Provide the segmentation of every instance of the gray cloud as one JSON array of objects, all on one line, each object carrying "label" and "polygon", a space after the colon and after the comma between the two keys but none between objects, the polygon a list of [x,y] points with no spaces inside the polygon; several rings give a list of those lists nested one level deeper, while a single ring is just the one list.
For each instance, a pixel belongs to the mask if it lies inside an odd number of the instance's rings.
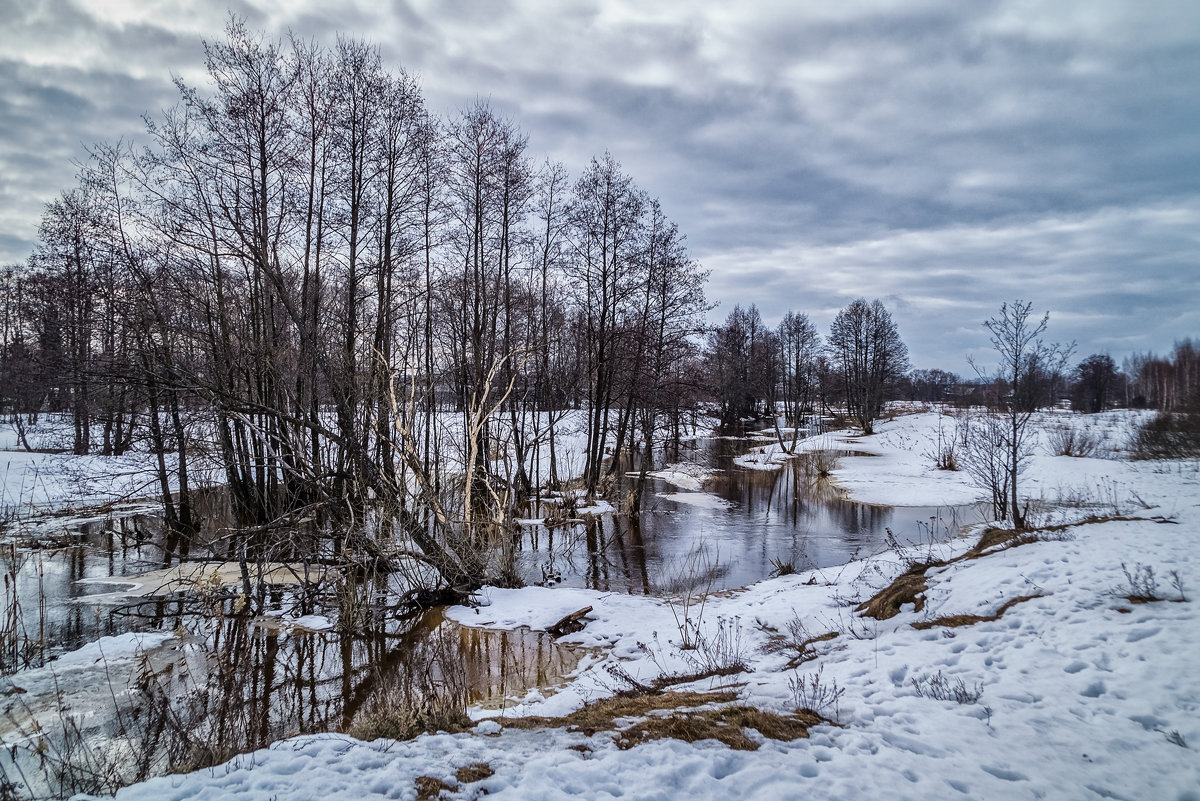
[{"label": "gray cloud", "polygon": [[1025,297],[1052,314],[1051,337],[1076,342],[1085,352],[1110,351],[1116,355],[1138,350],[1164,349],[1175,339],[1197,329],[1196,282],[1200,253],[1200,200],[1183,205],[1103,209],[1087,214],[1014,220],[1002,225],[966,225],[894,233],[885,237],[840,245],[794,246],[775,252],[744,250],[715,256],[706,261],[714,270],[713,295],[757,304],[766,317],[774,319],[789,308],[808,310],[815,323],[826,328],[837,310],[857,296],[882,297],[892,310],[918,365],[965,370],[968,354],[986,359],[987,339],[981,325],[1003,302]]},{"label": "gray cloud", "polygon": [[[982,346],[980,322],[1005,299],[1043,298],[1059,335],[1091,350],[1167,349],[1174,338],[1200,332],[1197,230],[1200,109],[1200,7],[1193,3],[1059,2],[1034,6],[1005,0],[964,4],[878,0],[840,4],[750,3],[642,4],[627,0],[572,3],[394,0],[389,7],[372,2],[279,4],[239,0],[228,5],[271,36],[296,35],[331,42],[336,30],[378,42],[387,60],[420,76],[432,109],[450,115],[480,95],[514,118],[531,134],[531,148],[580,169],[589,157],[608,148],[686,231],[694,254],[714,271],[710,294],[729,306],[756,301],[770,317],[790,307],[825,318],[856,295],[888,298],[920,365],[962,366],[963,354]],[[23,259],[35,233],[40,205],[68,186],[84,143],[138,133],[141,115],[173,102],[172,72],[195,84],[203,79],[202,37],[220,37],[226,4],[47,2],[11,9],[0,43],[0,262]]]}]

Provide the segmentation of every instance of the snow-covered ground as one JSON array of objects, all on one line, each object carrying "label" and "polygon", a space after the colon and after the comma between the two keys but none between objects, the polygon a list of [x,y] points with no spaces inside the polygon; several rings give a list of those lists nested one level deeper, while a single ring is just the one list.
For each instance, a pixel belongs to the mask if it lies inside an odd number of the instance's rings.
[{"label": "snow-covered ground", "polygon": [[[569,613],[590,606],[586,627],[563,641],[601,648],[601,656],[585,660],[570,683],[553,694],[535,691],[511,703],[502,715],[561,715],[623,687],[608,669],[616,664],[641,683],[667,672],[693,672],[704,654],[741,656],[750,669],[738,675],[702,680],[676,689],[733,688],[743,703],[778,712],[811,705],[833,722],[813,727],[807,740],[779,741],[751,733],[761,748],[738,752],[714,741],[653,740],[623,751],[610,730],[587,735],[557,726],[518,731],[495,711],[473,710],[480,722],[473,732],[364,743],[339,735],[297,737],[209,770],[157,779],[119,791],[117,799],[414,799],[431,778],[443,782],[442,797],[716,799],[817,797],[831,799],[1162,799],[1200,801],[1200,611],[1200,589],[1200,466],[1192,462],[1143,463],[1051,456],[1043,448],[1031,462],[1025,486],[1030,495],[1064,503],[1045,520],[1097,520],[1054,530],[1038,541],[960,561],[974,536],[912,554],[882,553],[838,568],[782,577],[705,599],[660,599],[574,589],[483,590],[478,608],[456,607],[449,614],[466,625],[545,628]],[[844,458],[836,476],[855,499],[927,504],[980,495],[962,472],[935,471],[930,456],[939,420],[933,413],[896,418],[848,445],[872,457]],[[922,609],[910,603],[886,621],[857,616],[853,608],[906,569],[906,558],[947,562],[928,570]],[[819,656],[789,669],[795,650],[766,648],[774,633],[804,638],[834,632],[839,636],[814,644]],[[996,620],[915,628],[952,615],[992,615],[1017,598]],[[698,625],[710,650],[680,651],[680,635]],[[1124,597],[1152,588],[1163,600],[1134,604]],[[488,769],[459,777],[456,770],[480,763]],[[1038,423],[1046,428],[1065,419],[1048,414]]]},{"label": "snow-covered ground", "polygon": [[[71,422],[60,415],[42,415],[38,423],[25,431],[31,451],[26,451],[12,422],[0,421],[0,520],[27,520],[47,512],[60,513],[69,509],[84,509],[114,502],[158,497],[160,492],[154,455],[138,450],[119,456],[71,455]],[[587,415],[577,409],[556,414],[556,465],[559,476],[565,479],[581,475],[586,461]],[[446,449],[439,456],[443,470],[451,473],[462,469],[463,459],[455,445],[461,441],[462,414],[447,412],[440,414],[436,422]],[[223,484],[223,471],[202,457],[203,448],[193,448],[189,468],[192,487]],[[550,448],[544,444],[539,448],[529,448],[525,454],[525,471],[538,482],[544,482],[550,474]],[[492,466],[502,476],[516,472],[514,453],[511,445],[497,453]],[[549,414],[528,414],[526,438],[538,430],[543,435],[550,423]],[[502,441],[510,420],[503,415],[494,421]],[[175,454],[167,453],[166,463],[174,492]],[[703,417],[696,425],[705,426],[713,421]],[[201,423],[194,423],[193,429],[202,430]],[[99,442],[100,432],[96,431],[93,438]]]},{"label": "snow-covered ground", "polygon": [[[154,497],[158,491],[152,457],[145,453],[132,453],[121,456],[75,456],[68,453],[27,452],[20,446],[14,428],[9,424],[0,424],[0,520],[28,517],[50,509],[60,510],[67,508],[80,509],[121,500]],[[40,438],[31,439],[31,448],[51,447]],[[168,464],[173,464],[174,458],[170,455]]]}]

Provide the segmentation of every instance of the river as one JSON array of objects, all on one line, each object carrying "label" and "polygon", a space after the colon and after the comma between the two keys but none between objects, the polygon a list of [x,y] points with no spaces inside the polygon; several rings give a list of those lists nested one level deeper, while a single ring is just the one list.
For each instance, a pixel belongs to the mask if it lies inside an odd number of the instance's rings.
[{"label": "river", "polygon": [[[293,734],[334,731],[393,736],[411,722],[396,710],[436,708],[452,716],[467,703],[497,706],[535,686],[552,693],[589,653],[561,645],[545,632],[479,630],[443,621],[440,610],[405,616],[385,604],[364,603],[352,626],[311,631],[277,622],[299,601],[289,589],[271,593],[266,616],[254,621],[233,614],[225,595],[207,599],[169,594],[132,598],[125,593],[162,564],[158,519],[144,507],[89,517],[43,520],[36,535],[0,547],[8,604],[0,690],[0,738],[8,747],[0,756],[0,779],[15,798],[113,790],[122,783],[159,772],[211,764]],[[976,508],[881,507],[852,502],[801,459],[772,471],[740,469],[733,461],[754,443],[743,439],[700,439],[679,457],[704,478],[702,492],[683,490],[661,479],[649,479],[640,516],[599,515],[551,528],[533,522],[523,526],[518,561],[525,582],[644,594],[714,591],[746,586],[780,571],[831,568],[890,545],[941,541],[982,516]],[[89,642],[135,631],[157,633],[136,659],[113,672],[102,658],[87,669],[56,670],[57,659]],[[54,766],[78,760],[90,749],[99,755],[83,775]],[[327,612],[319,598],[305,600],[306,611]],[[375,588],[354,588],[369,600]]]}]

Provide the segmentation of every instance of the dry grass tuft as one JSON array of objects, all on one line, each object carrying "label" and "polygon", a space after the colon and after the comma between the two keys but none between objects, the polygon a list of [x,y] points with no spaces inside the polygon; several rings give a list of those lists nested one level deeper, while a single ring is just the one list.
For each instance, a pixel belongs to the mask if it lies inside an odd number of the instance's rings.
[{"label": "dry grass tuft", "polygon": [[928,589],[924,575],[928,569],[946,565],[944,561],[933,561],[914,564],[904,573],[899,576],[888,586],[878,592],[873,597],[857,606],[856,611],[860,612],[866,617],[870,617],[880,620],[886,620],[898,614],[902,605],[912,602],[916,611],[921,611],[924,606],[924,598],[922,594]]},{"label": "dry grass tuft", "polygon": [[961,627],[973,625],[980,622],[988,622],[997,620],[1009,609],[1017,604],[1045,596],[1039,594],[1032,594],[1011,599],[1003,604],[996,612],[990,615],[983,615],[965,614],[945,616],[932,620],[913,623],[911,627],[921,630],[929,629],[935,627]]},{"label": "dry grass tuft", "polygon": [[486,763],[475,763],[470,765],[458,768],[456,772],[456,778],[459,783],[464,784],[468,784],[484,780],[494,775],[495,771]]},{"label": "dry grass tuft", "polygon": [[450,792],[454,792],[458,789],[456,786],[448,784],[436,778],[428,776],[418,776],[414,781],[414,785],[417,792],[416,801],[438,801],[441,797],[443,791]]},{"label": "dry grass tuft", "polygon": [[[808,736],[808,729],[827,720],[811,710],[798,710],[794,715],[781,715],[745,706],[725,706],[703,710],[698,707],[717,704],[727,704],[737,699],[736,693],[723,691],[702,693],[689,692],[617,697],[601,700],[565,716],[555,718],[531,717],[507,719],[505,725],[512,728],[531,729],[546,727],[563,728],[590,736],[602,731],[616,731],[615,743],[624,750],[651,740],[670,738],[690,743],[713,738],[736,750],[756,750],[759,744],[746,735],[745,728],[755,729],[764,737],[788,741]],[[637,721],[622,729],[618,722],[631,719]]]},{"label": "dry grass tuft", "polygon": [[649,686],[655,690],[663,690],[668,687],[683,684],[687,684],[709,678],[733,676],[747,671],[745,664],[738,664],[683,674],[673,674],[661,676],[652,680]]},{"label": "dry grass tuft", "polygon": [[787,741],[808,737],[809,728],[825,720],[810,710],[802,710],[791,716],[784,716],[746,706],[735,706],[692,712],[676,712],[666,716],[651,717],[620,732],[615,742],[620,749],[628,749],[645,742],[657,739],[674,739],[690,743],[708,739],[717,740],[733,750],[757,750],[760,744],[746,735],[746,729],[754,729],[766,738]]},{"label": "dry grass tuft", "polygon": [[666,692],[659,694],[625,694],[597,701],[567,715],[556,717],[546,717],[536,716],[504,719],[505,727],[522,729],[551,728],[564,728],[590,736],[600,731],[614,730],[618,719],[645,717],[653,712],[722,703],[729,703],[737,699],[735,692]]},{"label": "dry grass tuft", "polygon": [[995,528],[989,528],[984,531],[976,545],[962,555],[959,559],[974,559],[985,555],[994,549],[1003,550],[1036,541],[1035,537],[1028,532],[1020,532],[1009,529]]}]

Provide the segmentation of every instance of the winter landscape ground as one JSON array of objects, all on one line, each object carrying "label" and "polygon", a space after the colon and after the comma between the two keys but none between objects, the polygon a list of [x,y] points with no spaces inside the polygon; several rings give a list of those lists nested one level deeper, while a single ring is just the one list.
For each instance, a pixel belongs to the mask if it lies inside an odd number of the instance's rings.
[{"label": "winter landscape ground", "polygon": [[[921,543],[862,557],[840,567],[779,576],[736,591],[664,599],[566,588],[482,589],[475,605],[452,608],[448,615],[469,626],[544,629],[586,606],[585,626],[560,641],[591,649],[567,682],[511,699],[503,710],[473,708],[474,730],[368,743],[335,734],[292,738],[214,768],[159,778],[118,791],[117,799],[575,798],[714,799],[753,798],[1200,799],[1200,632],[1196,546],[1200,517],[1200,462],[1130,462],[1120,451],[1132,414],[1078,415],[1046,413],[1039,418],[1043,444],[1028,466],[1021,491],[1035,500],[1036,532],[1017,539],[982,522],[948,542]],[[937,471],[929,454],[955,418],[927,412],[895,416],[869,438],[834,432],[807,442],[806,447],[842,448],[863,455],[843,458],[833,477],[854,499],[897,505],[959,504],[980,497],[964,472]],[[139,636],[131,635],[87,647],[54,663],[60,682],[104,657],[112,675],[138,660]],[[1105,459],[1052,456],[1045,445],[1052,428],[1088,425],[1109,443]],[[775,446],[764,446],[756,458],[759,468],[781,458]],[[873,618],[858,609],[874,597]],[[38,678],[17,674],[12,684]]]}]

